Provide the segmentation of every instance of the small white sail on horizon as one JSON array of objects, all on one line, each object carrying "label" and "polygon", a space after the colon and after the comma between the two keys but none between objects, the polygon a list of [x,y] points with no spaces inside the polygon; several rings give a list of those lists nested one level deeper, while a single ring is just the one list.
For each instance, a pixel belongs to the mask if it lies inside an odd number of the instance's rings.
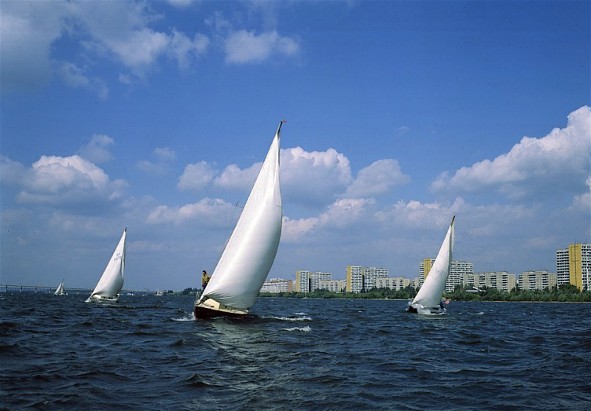
[{"label": "small white sail on horizon", "polygon": [[272,266],[278,249],[282,226],[282,205],[279,176],[280,158],[280,133],[283,122],[281,121],[252,189],[236,225],[216,266],[207,285],[195,303],[194,313],[196,318],[207,318],[220,315],[241,316],[246,315],[255,303],[258,294]]},{"label": "small white sail on horizon", "polygon": [[54,295],[67,295],[67,293],[65,291],[64,285],[64,281],[62,280],[56,289],[54,293]]},{"label": "small white sail on horizon", "polygon": [[116,302],[119,298],[119,293],[123,287],[124,281],[126,242],[127,227],[126,227],[100,279],[93,291],[86,302],[97,301],[107,301]]},{"label": "small white sail on horizon", "polygon": [[455,215],[453,217],[444,240],[433,265],[426,277],[424,282],[417,294],[410,304],[407,310],[411,312],[416,312],[420,314],[433,315],[438,315],[443,314],[447,311],[441,306],[441,301],[450,270],[453,255],[454,239],[454,229]]}]

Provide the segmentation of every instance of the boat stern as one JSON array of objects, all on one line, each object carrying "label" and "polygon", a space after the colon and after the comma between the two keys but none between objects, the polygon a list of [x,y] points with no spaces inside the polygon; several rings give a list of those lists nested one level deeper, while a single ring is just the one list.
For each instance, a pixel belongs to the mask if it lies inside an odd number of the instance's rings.
[{"label": "boat stern", "polygon": [[242,318],[248,314],[248,310],[241,310],[226,306],[217,301],[210,298],[208,298],[204,301],[196,303],[194,309],[194,315],[196,319],[209,319],[217,317],[227,317]]}]

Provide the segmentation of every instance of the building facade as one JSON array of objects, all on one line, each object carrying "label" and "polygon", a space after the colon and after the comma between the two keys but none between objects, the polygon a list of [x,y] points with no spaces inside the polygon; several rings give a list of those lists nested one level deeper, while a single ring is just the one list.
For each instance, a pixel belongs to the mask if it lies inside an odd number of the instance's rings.
[{"label": "building facade", "polygon": [[487,272],[483,273],[467,274],[464,276],[463,283],[466,286],[470,286],[476,289],[480,289],[484,287],[491,288],[496,288],[496,289],[509,292],[515,288],[517,284],[517,276],[504,271],[500,272]]},{"label": "building facade", "polygon": [[321,289],[320,282],[323,281],[328,281],[332,280],[332,274],[325,272],[313,272],[305,270],[296,271],[295,292],[303,292],[305,293]]},{"label": "building facade", "polygon": [[367,291],[377,287],[377,279],[388,277],[388,269],[379,267],[371,267],[355,266],[349,265],[346,269],[346,291],[356,293]]},{"label": "building facade", "polygon": [[381,289],[401,290],[411,285],[412,281],[409,279],[402,277],[381,277],[376,279],[376,288]]},{"label": "building facade", "polygon": [[341,293],[346,291],[346,280],[320,280],[319,283],[319,289],[337,293]]},{"label": "building facade", "polygon": [[547,272],[549,271],[542,270],[538,271],[530,271],[522,272],[520,276],[518,282],[520,289],[525,290],[543,290],[547,288],[551,288],[557,285],[557,274]]},{"label": "building facade", "polygon": [[[473,262],[453,260],[451,264],[449,276],[446,284],[445,291],[448,292],[452,292],[457,285],[463,285],[465,276],[468,275],[474,274]],[[421,287],[424,281],[435,261],[435,258],[427,258],[422,261],[419,266],[419,281]]]},{"label": "building facade", "polygon": [[293,281],[289,280],[277,278],[274,278],[264,282],[261,288],[261,293],[271,293],[292,292],[293,290]]},{"label": "building facade", "polygon": [[310,282],[310,276],[311,272],[306,270],[300,270],[296,272],[296,277],[295,284],[294,288],[296,292],[301,292],[305,293],[310,292],[311,285]]},{"label": "building facade", "polygon": [[558,285],[569,284],[576,286],[580,290],[591,289],[591,280],[590,276],[591,266],[591,244],[575,243],[569,245],[567,248],[556,251],[556,272]]}]

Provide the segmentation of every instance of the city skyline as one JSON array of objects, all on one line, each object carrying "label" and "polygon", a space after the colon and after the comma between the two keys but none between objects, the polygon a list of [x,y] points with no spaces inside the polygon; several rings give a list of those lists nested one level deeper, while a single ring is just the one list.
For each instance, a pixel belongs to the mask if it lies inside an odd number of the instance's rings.
[{"label": "city skyline", "polygon": [[197,285],[203,268],[212,273],[277,126],[282,119],[281,182],[284,215],[281,242],[269,279],[294,272],[303,265],[336,273],[344,270],[339,261],[387,267],[393,276],[411,275],[425,255],[436,255],[452,215],[456,215],[455,259],[472,261],[479,270],[519,272],[554,267],[554,251],[575,241],[591,243],[591,95],[591,2],[582,1],[362,1],[299,2],[253,1],[1,1],[0,86],[0,283],[57,284],[63,279],[70,287],[92,287],[100,276],[123,228],[129,227],[125,289],[182,289]]}]

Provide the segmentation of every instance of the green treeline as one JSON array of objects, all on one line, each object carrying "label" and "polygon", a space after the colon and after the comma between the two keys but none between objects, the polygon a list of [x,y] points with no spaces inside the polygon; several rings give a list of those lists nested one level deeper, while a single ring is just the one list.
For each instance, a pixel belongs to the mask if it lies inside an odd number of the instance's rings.
[{"label": "green treeline", "polygon": [[[565,284],[558,287],[547,288],[543,290],[522,290],[518,288],[513,289],[511,292],[501,291],[495,288],[482,288],[477,291],[469,286],[457,286],[453,292],[449,292],[444,293],[444,298],[459,301],[529,301],[552,302],[591,302],[591,291],[580,291],[574,286],[569,284]],[[357,293],[337,292],[332,292],[324,290],[318,290],[308,293],[295,292],[273,293],[260,293],[261,297],[270,297],[305,298],[303,297],[316,298],[351,298],[374,299],[413,299],[417,291],[414,287],[409,286],[402,290],[378,289],[374,289],[364,292]]]}]

